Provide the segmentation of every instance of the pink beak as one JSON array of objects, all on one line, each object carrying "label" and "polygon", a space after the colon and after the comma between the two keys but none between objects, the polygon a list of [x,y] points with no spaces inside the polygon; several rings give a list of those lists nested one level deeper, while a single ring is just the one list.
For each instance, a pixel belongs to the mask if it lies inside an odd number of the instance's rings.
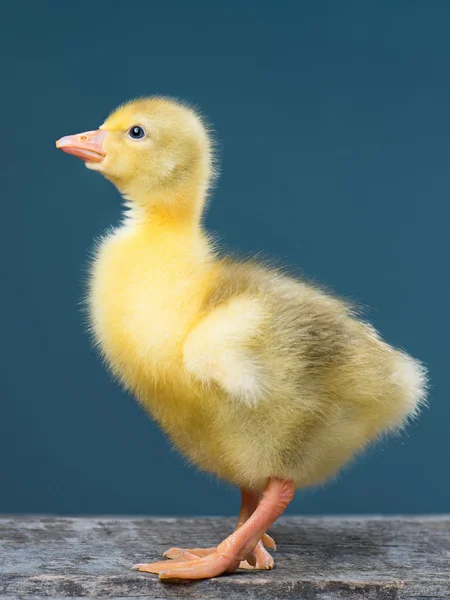
[{"label": "pink beak", "polygon": [[106,154],[103,148],[103,144],[106,132],[102,130],[97,130],[95,131],[90,131],[79,134],[71,135],[63,137],[56,142],[56,147],[69,154],[71,154],[80,158],[86,162],[102,162]]}]

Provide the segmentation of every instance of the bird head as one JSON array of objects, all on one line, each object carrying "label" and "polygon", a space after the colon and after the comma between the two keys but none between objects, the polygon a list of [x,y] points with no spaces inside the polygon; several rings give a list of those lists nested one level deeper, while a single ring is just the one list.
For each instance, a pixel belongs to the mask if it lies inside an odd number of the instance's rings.
[{"label": "bird head", "polygon": [[187,209],[205,196],[212,174],[212,157],[210,136],[200,117],[192,109],[172,100],[154,97],[135,100],[121,106],[112,113],[98,130],[63,137],[56,142],[56,146],[65,152],[81,158],[89,169],[100,172],[117,187],[126,199],[143,207],[174,209]]}]

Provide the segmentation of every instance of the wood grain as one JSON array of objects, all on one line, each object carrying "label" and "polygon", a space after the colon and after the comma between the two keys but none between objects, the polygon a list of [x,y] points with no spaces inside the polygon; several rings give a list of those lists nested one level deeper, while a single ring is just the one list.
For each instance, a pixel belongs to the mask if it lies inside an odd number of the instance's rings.
[{"label": "wood grain", "polygon": [[329,600],[348,598],[355,600],[431,599],[450,600],[450,517],[406,518],[281,518],[271,531],[278,545],[275,570],[266,572],[241,571],[211,580],[179,584],[161,584],[155,576],[129,571],[133,563],[158,559],[169,546],[212,546],[222,540],[233,528],[235,520],[219,518],[172,519],[156,518],[83,518],[19,517],[0,519],[0,595],[1,599],[50,597],[55,598],[202,598],[214,600],[295,598]]}]

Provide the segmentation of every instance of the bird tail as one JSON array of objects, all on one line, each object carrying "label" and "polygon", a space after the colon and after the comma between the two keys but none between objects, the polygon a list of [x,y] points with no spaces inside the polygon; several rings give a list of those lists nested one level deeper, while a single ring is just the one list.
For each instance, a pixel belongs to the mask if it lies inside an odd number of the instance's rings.
[{"label": "bird tail", "polygon": [[416,417],[426,402],[428,382],[427,371],[425,367],[422,363],[403,352],[397,350],[397,359],[395,362],[393,371],[391,376],[393,381],[402,391],[404,410],[404,419]]}]

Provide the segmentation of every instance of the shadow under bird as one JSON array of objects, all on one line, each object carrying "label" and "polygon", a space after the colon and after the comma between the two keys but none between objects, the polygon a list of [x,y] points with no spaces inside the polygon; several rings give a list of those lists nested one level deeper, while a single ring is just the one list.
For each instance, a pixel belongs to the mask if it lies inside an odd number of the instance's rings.
[{"label": "shadow under bird", "polygon": [[180,451],[196,466],[240,487],[242,498],[241,508],[236,530],[215,548],[170,548],[163,557],[170,560],[135,565],[136,570],[157,573],[162,581],[211,578],[240,568],[271,569],[275,563],[268,550],[276,547],[267,530],[292,500],[296,488],[314,485],[326,479],[383,432],[400,428],[410,416],[416,415],[425,396],[425,370],[418,361],[386,344],[369,324],[360,319],[352,306],[305,282],[254,260],[241,261],[218,253],[201,223],[213,170],[212,138],[199,115],[187,106],[166,98],[142,98],[117,108],[98,130],[62,137],[56,147],[85,161],[87,167],[106,176],[124,197],[126,210],[122,222],[99,241],[91,267],[88,298],[91,331],[109,369],[149,412]]}]

